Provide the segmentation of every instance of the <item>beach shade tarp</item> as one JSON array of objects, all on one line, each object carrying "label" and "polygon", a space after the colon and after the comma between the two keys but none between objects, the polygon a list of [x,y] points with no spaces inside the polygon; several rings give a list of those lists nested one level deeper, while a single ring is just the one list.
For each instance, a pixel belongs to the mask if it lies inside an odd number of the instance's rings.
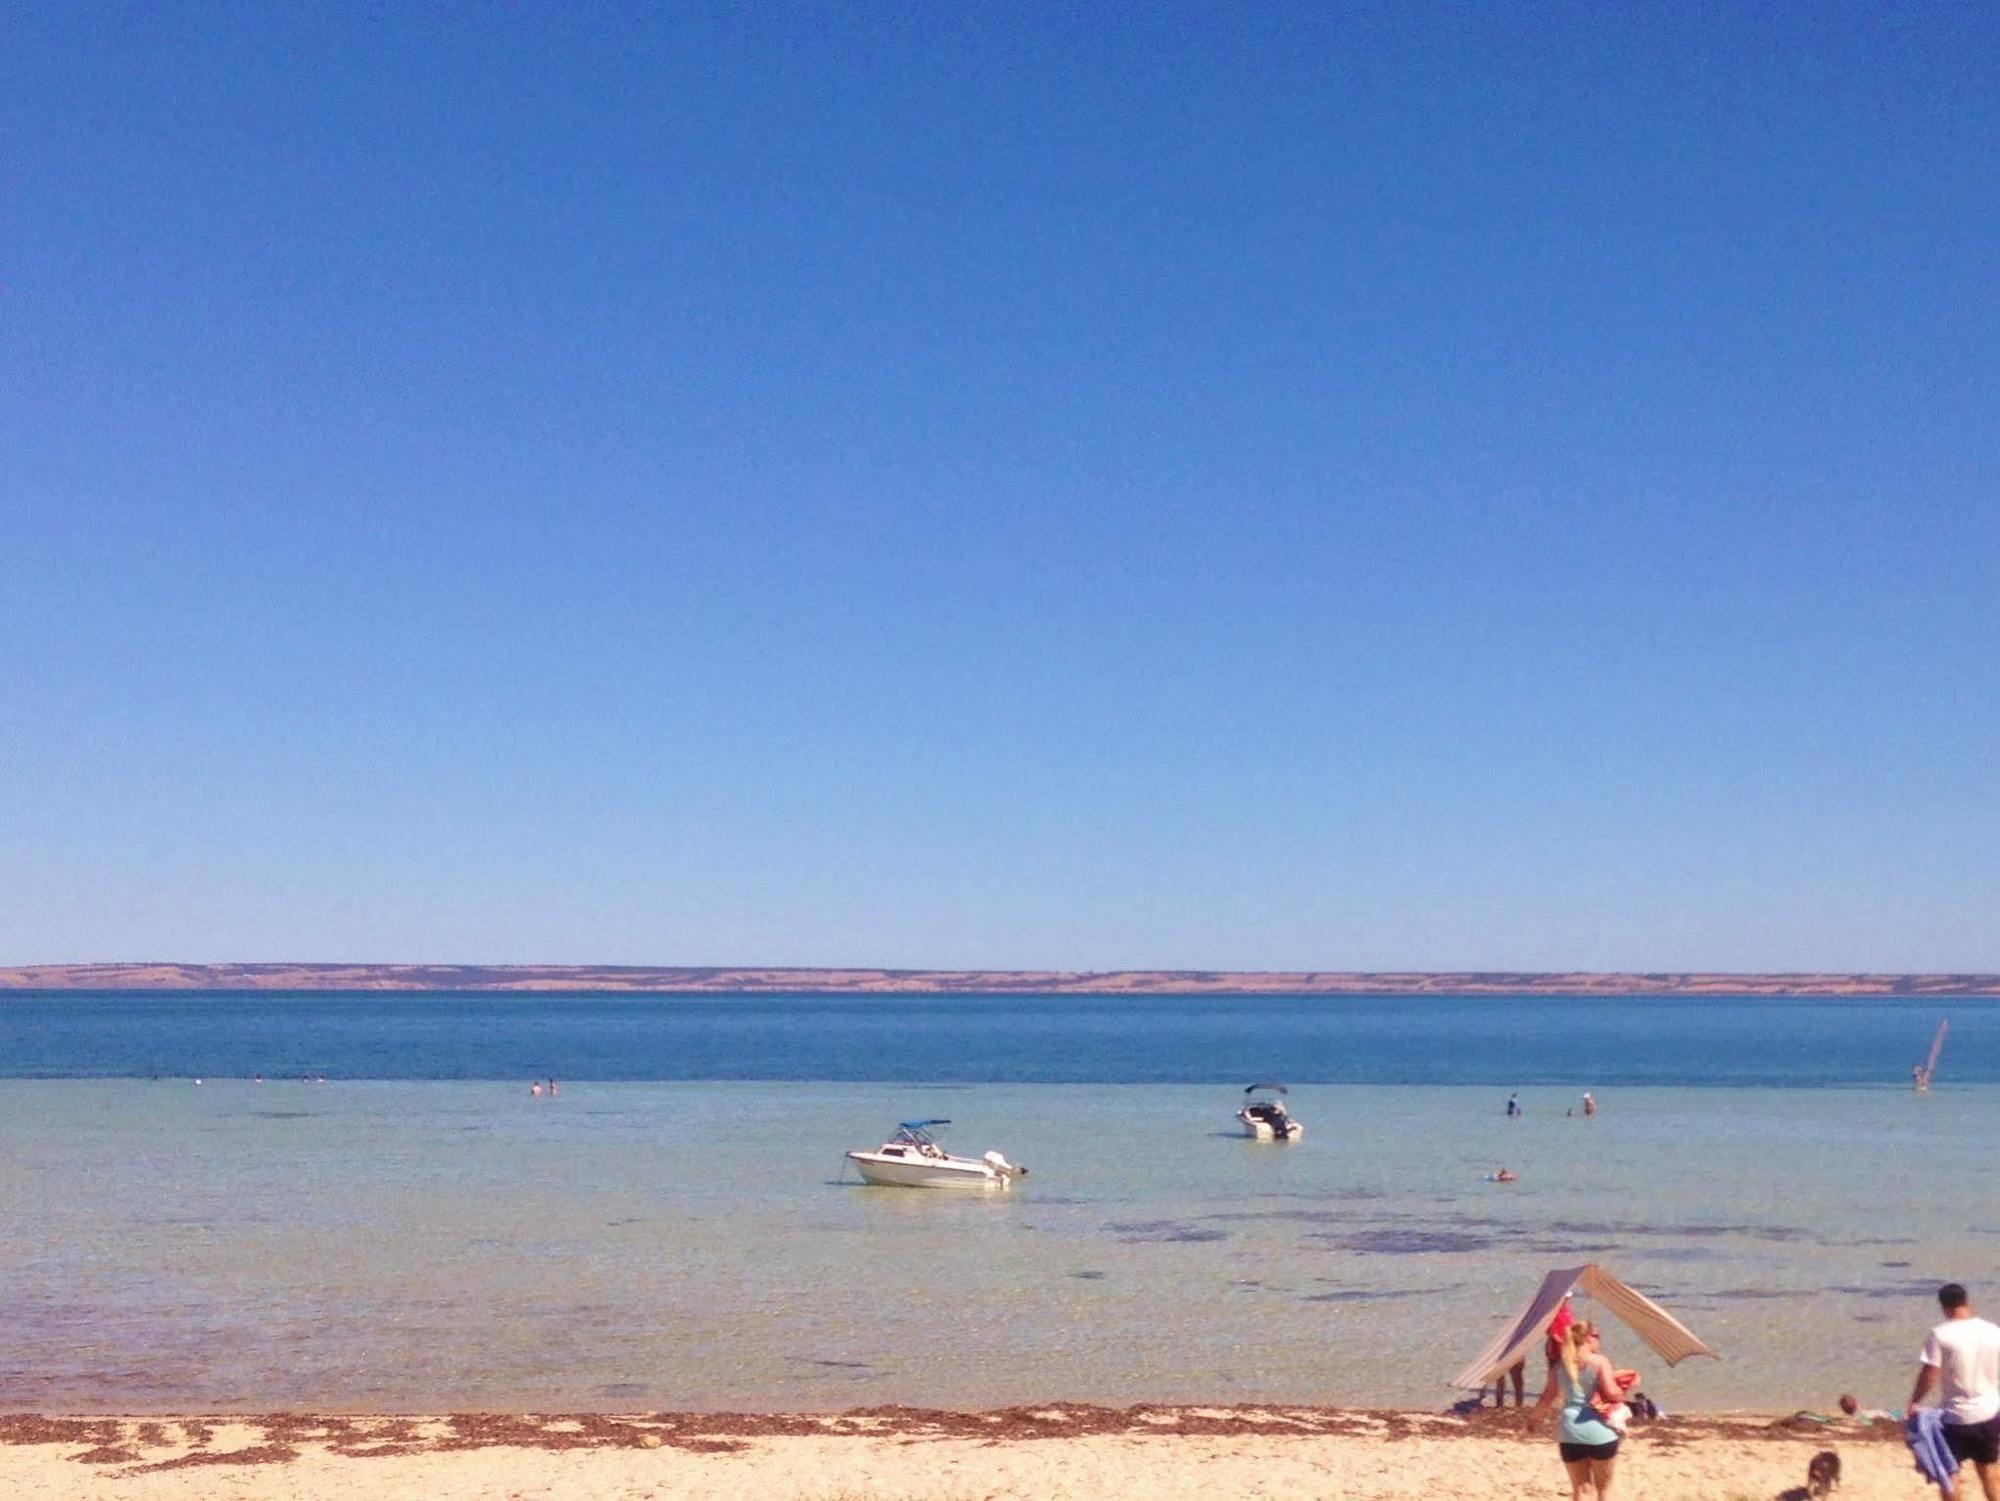
[{"label": "beach shade tarp", "polygon": [[1488,1385],[1541,1342],[1564,1299],[1578,1291],[1586,1293],[1640,1336],[1670,1367],[1696,1354],[1716,1358],[1715,1352],[1657,1304],[1624,1283],[1598,1264],[1550,1271],[1531,1299],[1451,1385],[1474,1390]]}]

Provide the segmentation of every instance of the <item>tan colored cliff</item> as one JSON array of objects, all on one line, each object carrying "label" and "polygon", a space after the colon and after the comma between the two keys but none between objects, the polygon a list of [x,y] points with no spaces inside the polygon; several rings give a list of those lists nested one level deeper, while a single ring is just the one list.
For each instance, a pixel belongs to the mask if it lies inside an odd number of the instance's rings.
[{"label": "tan colored cliff", "polygon": [[166,991],[199,990],[308,991],[556,991],[679,994],[746,992],[841,994],[1067,994],[1500,995],[1962,996],[2000,996],[2000,975],[1978,974],[1441,971],[1429,972],[1132,970],[1122,971],[895,970],[885,969],[290,963],[237,964],[109,963],[0,968],[0,991]]}]

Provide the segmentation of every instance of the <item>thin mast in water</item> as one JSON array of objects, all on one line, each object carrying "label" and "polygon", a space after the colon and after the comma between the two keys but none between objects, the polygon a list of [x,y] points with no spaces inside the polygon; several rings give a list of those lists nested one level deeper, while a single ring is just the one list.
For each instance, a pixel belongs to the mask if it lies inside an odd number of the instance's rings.
[{"label": "thin mast in water", "polygon": [[1934,1077],[1936,1066],[1940,1056],[1948,1025],[1948,1020],[1941,1021],[1933,1040],[1926,1062],[1915,1070],[1915,1087],[1918,1092],[1927,1092]]}]

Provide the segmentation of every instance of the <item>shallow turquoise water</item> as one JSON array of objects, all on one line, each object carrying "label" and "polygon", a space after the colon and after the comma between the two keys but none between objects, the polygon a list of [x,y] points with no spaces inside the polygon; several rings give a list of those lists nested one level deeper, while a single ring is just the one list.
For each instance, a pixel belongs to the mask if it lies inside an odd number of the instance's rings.
[{"label": "shallow turquoise water", "polygon": [[[1447,1404],[1445,1382],[1550,1266],[1596,1259],[1669,1304],[1725,1356],[1664,1371],[1628,1337],[1610,1342],[1669,1408],[1825,1406],[1842,1389],[1887,1406],[1900,1402],[1938,1280],[1958,1277],[2000,1301],[2000,1201],[1946,1161],[1948,1150],[1995,1139],[2000,1087],[1961,1085],[1920,1099],[1901,1089],[1601,1089],[1598,1119],[1564,1119],[1569,1092],[1524,1090],[1525,1120],[1503,1119],[1501,1091],[1452,1087],[1298,1087],[1292,1098],[1310,1133],[1298,1146],[1257,1145],[1231,1133],[1236,1090],[1197,1085],[570,1084],[551,1102],[512,1084],[60,1081],[0,1082],[0,1260],[9,1288],[10,1337],[0,1347],[0,1409],[834,1408],[891,1401],[965,1406],[1052,1398]],[[892,1120],[912,1113],[953,1117],[960,1150],[999,1148],[1034,1171],[1018,1194],[963,1197],[842,1182],[843,1148],[876,1144]],[[1501,1163],[1522,1175],[1509,1187],[1479,1181]]]}]

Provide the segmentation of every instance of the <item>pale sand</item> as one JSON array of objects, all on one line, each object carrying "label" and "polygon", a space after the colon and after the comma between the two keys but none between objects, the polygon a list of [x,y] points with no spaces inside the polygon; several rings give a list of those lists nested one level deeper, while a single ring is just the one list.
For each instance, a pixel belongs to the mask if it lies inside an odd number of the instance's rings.
[{"label": "pale sand", "polygon": [[[138,1419],[0,1418],[0,1498],[116,1497],[123,1501],[310,1501],[409,1497],[429,1501],[536,1501],[540,1498],[772,1498],[776,1501],[1065,1501],[1219,1501],[1236,1497],[1370,1501],[1567,1499],[1568,1490],[1550,1437],[1523,1435],[1514,1413],[1460,1418],[1306,1408],[1100,1408],[1054,1405],[981,1414],[885,1409],[828,1417],[670,1414],[629,1417]],[[1822,1447],[1840,1453],[1844,1476],[1834,1501],[1918,1501],[1937,1492],[1921,1483],[1894,1433],[1787,1432],[1757,1418],[1671,1419],[1634,1434],[1621,1457],[1616,1501],[1803,1501],[1808,1461]]]}]

